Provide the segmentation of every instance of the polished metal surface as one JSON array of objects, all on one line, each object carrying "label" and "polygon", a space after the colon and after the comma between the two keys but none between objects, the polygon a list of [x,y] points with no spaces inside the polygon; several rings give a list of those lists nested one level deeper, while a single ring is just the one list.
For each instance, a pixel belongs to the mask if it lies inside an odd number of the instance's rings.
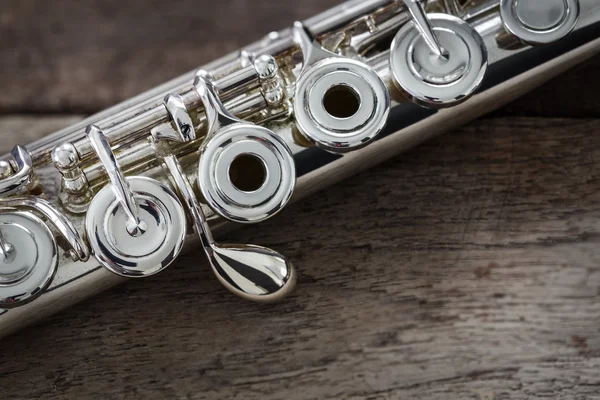
[{"label": "polished metal surface", "polygon": [[181,141],[190,141],[196,139],[196,135],[193,122],[189,114],[188,113],[183,100],[181,96],[177,95],[168,95],[165,99],[165,106],[168,111],[171,118],[175,125],[178,134],[183,140]]},{"label": "polished metal surface", "polygon": [[80,167],[80,158],[74,145],[70,143],[64,143],[55,147],[52,152],[52,159],[55,167],[62,175],[62,183],[66,192],[72,194],[79,194],[88,189],[88,183]]},{"label": "polished metal surface", "polygon": [[448,50],[441,46],[441,44],[438,37],[430,23],[425,11],[422,0],[403,0],[407,8],[415,26],[418,30],[426,44],[435,57],[448,61]]},{"label": "polished metal surface", "polygon": [[185,215],[181,204],[171,189],[150,178],[144,177],[128,177],[126,182],[134,194],[135,207],[139,209],[138,215],[145,228],[132,233],[127,229],[128,217],[121,202],[117,200],[112,188],[108,186],[103,188],[94,199],[87,214],[86,223],[87,236],[96,258],[105,268],[118,275],[134,278],[150,276],[161,271],[170,265],[181,251],[185,239],[186,225]]},{"label": "polished metal surface", "polygon": [[[158,156],[162,159],[168,172],[185,204],[192,218],[194,229],[198,236],[214,272],[219,281],[234,294],[252,301],[269,302],[280,300],[292,290],[295,284],[295,271],[293,265],[284,257],[278,253],[265,247],[243,244],[218,244],[214,239],[209,224],[188,180],[182,170],[179,162],[168,145],[162,140],[154,137],[154,147]],[[173,116],[179,115],[186,110],[182,109],[173,112]],[[180,141],[186,141],[185,137],[181,134]]]},{"label": "polished metal surface", "polygon": [[40,197],[34,196],[23,196],[19,197],[0,198],[0,210],[4,209],[13,210],[25,210],[29,212],[35,212],[44,218],[60,235],[66,241],[68,256],[75,261],[87,261],[90,256],[90,251],[88,246],[71,221],[60,209],[48,201]]},{"label": "polished metal surface", "polygon": [[4,196],[21,192],[30,184],[33,176],[33,165],[31,157],[27,149],[20,145],[16,145],[11,152],[12,160],[16,165],[16,172],[13,172],[13,169],[10,163],[4,165],[2,173],[3,177],[0,181],[0,196]]},{"label": "polished metal surface", "polygon": [[[286,30],[282,30],[204,67],[196,79],[194,71],[43,139],[16,149],[0,159],[0,215],[19,213],[37,218],[35,227],[61,235],[56,241],[58,268],[48,285],[25,300],[0,307],[0,337],[124,280],[121,276],[144,276],[158,271],[173,261],[184,244],[201,243],[219,280],[236,294],[255,300],[275,300],[292,290],[295,273],[290,261],[269,249],[247,245],[219,245],[211,236],[223,231],[226,220],[256,222],[276,213],[288,200],[295,183],[294,200],[299,201],[315,191],[380,162],[431,137],[503,105],[575,65],[600,52],[600,3],[596,0],[538,2],[523,0],[512,4],[520,22],[539,31],[561,20],[560,27],[580,9],[573,29],[558,42],[533,47],[525,37],[508,29],[501,0],[430,0],[425,3],[412,0],[352,0]],[[17,259],[20,246],[0,227],[0,262],[7,264]],[[262,202],[277,184],[279,200],[261,210]],[[7,266],[4,280],[23,278],[27,272]],[[253,159],[255,170],[237,162],[240,158]],[[200,180],[201,197],[196,195],[192,187]],[[186,230],[186,211],[194,229]],[[541,12],[530,13],[542,4],[548,4]],[[439,14],[425,14],[423,5]],[[241,206],[236,209],[224,209],[223,204]],[[560,4],[569,6],[560,16]]]},{"label": "polished metal surface", "polygon": [[257,57],[253,60],[253,65],[261,85],[262,93],[268,106],[274,107],[280,105],[284,99],[284,89],[280,78],[279,77],[279,68],[276,59],[269,55],[264,54]]},{"label": "polished metal surface", "polygon": [[[399,89],[405,93],[409,99],[422,106],[434,108],[450,107],[464,101],[478,89],[484,78],[488,63],[487,50],[482,38],[468,23],[456,17],[445,14],[431,14],[426,17],[420,18],[403,26],[396,35],[391,45],[390,63],[394,81]],[[444,55],[439,55],[431,49],[429,36],[436,37],[444,51]],[[429,21],[426,25],[422,25],[421,20]],[[430,31],[429,35],[423,35],[423,31]]]},{"label": "polished metal surface", "polygon": [[[301,49],[303,57],[303,66],[297,81],[293,102],[297,129],[311,142],[322,149],[335,153],[341,153],[359,149],[369,144],[384,128],[390,108],[389,92],[381,78],[374,70],[359,60],[339,56],[323,48],[302,23],[296,22],[293,29],[293,36],[296,43]],[[327,105],[327,96],[332,96],[332,101],[338,110],[333,112]],[[349,97],[346,101],[340,96]],[[349,104],[338,104],[344,102]]]},{"label": "polished metal surface", "polygon": [[0,179],[4,179],[10,177],[13,173],[12,167],[10,163],[11,162],[9,162],[5,160],[0,160]]},{"label": "polished metal surface", "polygon": [[576,26],[580,13],[580,7],[579,0],[500,0],[500,6],[501,16],[505,27],[509,32],[525,42],[533,45],[548,44],[559,40],[567,36]]},{"label": "polished metal surface", "polygon": [[110,183],[98,192],[91,202],[87,213],[86,224],[87,236],[95,256],[104,267],[119,275],[127,277],[146,277],[161,271],[173,262],[181,250],[185,239],[186,223],[183,207],[171,189],[155,180],[147,177],[133,177],[125,178],[105,137],[100,129],[92,125],[88,129],[88,134],[101,162],[109,175]]},{"label": "polished metal surface", "polygon": [[15,248],[4,236],[4,235],[0,230],[0,259],[6,263],[10,263],[14,260],[16,255]]},{"label": "polished metal surface", "polygon": [[100,161],[107,173],[110,181],[110,186],[106,187],[111,189],[120,205],[127,217],[125,226],[128,233],[133,236],[139,236],[143,234],[147,228],[145,221],[140,218],[140,206],[136,204],[133,192],[124,177],[108,142],[104,134],[97,126],[91,125],[86,130],[90,141]]},{"label": "polished metal surface", "polygon": [[[215,87],[204,74],[198,74],[194,85],[204,106],[205,112],[208,117],[207,140],[202,144],[198,173],[198,185],[207,203],[220,215],[232,221],[244,223],[253,223],[262,221],[274,215],[287,204],[293,192],[296,177],[294,161],[288,146],[281,138],[265,127],[247,123],[231,115],[219,100]],[[261,164],[264,171],[262,182],[259,187],[246,190],[236,186],[231,177],[232,167],[236,159],[243,156],[253,157]]]},{"label": "polished metal surface", "polygon": [[0,259],[0,306],[7,308],[17,306],[33,299],[40,294],[49,284],[56,271],[58,264],[58,252],[56,242],[51,231],[41,219],[29,212],[17,211],[13,209],[0,208],[0,227],[3,255]]}]

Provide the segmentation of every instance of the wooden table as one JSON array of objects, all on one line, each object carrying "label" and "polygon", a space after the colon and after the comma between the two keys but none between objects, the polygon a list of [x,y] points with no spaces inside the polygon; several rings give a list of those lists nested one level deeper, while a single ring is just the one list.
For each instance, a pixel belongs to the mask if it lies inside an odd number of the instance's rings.
[{"label": "wooden table", "polygon": [[[211,274],[201,251],[192,252],[159,276],[127,283],[1,341],[0,357],[0,399],[370,399],[600,399],[600,146],[599,57],[485,118],[428,143],[297,204],[266,223],[244,229],[228,237],[233,241],[259,243],[276,249],[293,259],[299,270],[298,288],[286,302],[276,305],[255,305],[227,293]],[[269,32],[335,4],[337,0],[185,1],[172,2],[152,0],[41,1],[4,0],[0,13],[0,149],[5,152],[16,142],[25,143],[233,50]]]}]

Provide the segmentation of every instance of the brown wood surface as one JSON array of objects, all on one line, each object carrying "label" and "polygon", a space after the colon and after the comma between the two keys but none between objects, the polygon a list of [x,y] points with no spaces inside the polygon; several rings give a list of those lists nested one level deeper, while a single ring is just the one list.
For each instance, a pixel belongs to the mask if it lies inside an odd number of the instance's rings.
[{"label": "brown wood surface", "polygon": [[[232,241],[260,243],[290,256],[299,269],[298,289],[284,304],[253,305],[228,294],[211,274],[201,251],[190,253],[161,275],[122,285],[2,341],[0,348],[0,399],[376,399],[600,399],[600,104],[597,98],[600,56],[489,116],[439,138],[292,206],[270,221],[229,235]],[[270,30],[308,16],[336,1],[183,1],[179,2],[137,1],[8,1],[4,1],[0,10],[0,145],[2,153],[16,142],[26,142],[79,119],[77,114],[95,111],[236,48]]]}]

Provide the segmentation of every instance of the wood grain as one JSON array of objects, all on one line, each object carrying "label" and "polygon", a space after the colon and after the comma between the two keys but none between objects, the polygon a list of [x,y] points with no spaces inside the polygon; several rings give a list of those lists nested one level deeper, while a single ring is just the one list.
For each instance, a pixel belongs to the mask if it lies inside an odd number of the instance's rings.
[{"label": "wood grain", "polygon": [[388,399],[481,399],[594,398],[599,391],[600,255],[600,172],[596,166],[600,153],[599,121],[595,120],[485,119],[431,142],[297,205],[267,223],[234,234],[230,240],[256,242],[278,249],[296,261],[300,272],[298,291],[282,305],[262,306],[246,303],[225,292],[211,274],[200,252],[193,252],[160,276],[126,284],[4,341],[0,367],[3,391],[12,398],[38,398],[343,399],[351,398]]},{"label": "wood grain", "polygon": [[261,38],[269,32],[289,26],[297,19],[305,19],[336,4],[340,0],[306,0],[300,1],[260,0],[228,0],[217,2],[190,0],[169,1],[159,0],[98,0],[84,1],[70,0],[40,1],[4,0],[0,12],[0,88],[0,110],[11,113],[34,112],[94,112],[119,102],[227,54]]},{"label": "wood grain", "polygon": [[[298,290],[285,302],[277,305],[248,304],[225,291],[211,274],[200,250],[185,256],[161,275],[122,285],[2,341],[0,353],[0,398],[13,399],[474,399],[484,400],[533,399],[600,399],[600,134],[600,105],[594,92],[599,57],[486,118],[432,141],[289,208],[270,221],[231,234],[230,241],[259,243],[276,249],[293,259],[299,270]],[[72,111],[93,111],[213,58],[207,46],[221,54],[265,32],[264,23],[276,25],[309,15],[327,2],[227,1],[205,14],[199,3],[111,2],[88,9],[76,2],[9,2],[0,12],[0,38],[13,31],[22,45],[2,40],[0,54],[43,53],[52,61],[27,64],[28,77],[3,73],[19,70],[17,60],[2,58],[0,99],[0,148],[4,151],[17,142],[24,143],[81,118]],[[161,55],[181,32],[188,47],[152,64],[150,54]],[[163,24],[169,33],[159,45],[144,41],[159,37]],[[238,27],[226,22],[227,13],[238,16]],[[61,27],[57,37],[48,36],[53,22]],[[98,91],[84,97],[81,87],[96,87]],[[199,40],[203,30],[220,33]],[[38,29],[23,26],[27,15]],[[200,27],[180,20],[202,19]],[[10,115],[16,111],[41,115]],[[191,62],[179,71],[180,62]]]},{"label": "wood grain", "polygon": [[[40,0],[3,0],[0,16],[0,113],[92,113],[115,104],[260,39],[269,32],[290,26],[296,20],[303,20],[340,3],[340,0],[314,0],[292,1],[270,0],[222,0],[217,5],[210,1],[186,0],[171,1],[157,0],[55,0],[51,2]],[[576,80],[594,76],[600,66],[600,57],[582,67],[562,84],[548,87],[542,96],[529,96],[502,111],[511,115],[566,117],[600,117],[596,93],[600,92],[600,79],[588,79],[585,91],[574,93],[571,89]],[[575,97],[578,101],[556,103],[552,99]]]}]

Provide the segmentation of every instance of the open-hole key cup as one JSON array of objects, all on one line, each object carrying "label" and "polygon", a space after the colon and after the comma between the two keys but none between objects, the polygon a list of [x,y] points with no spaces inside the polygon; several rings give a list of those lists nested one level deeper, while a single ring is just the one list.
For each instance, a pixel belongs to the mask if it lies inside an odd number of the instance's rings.
[{"label": "open-hole key cup", "polygon": [[403,0],[412,20],[399,29],[391,45],[390,56],[390,63],[393,81],[400,91],[416,104],[429,108],[445,108],[461,103],[470,97],[481,86],[488,64],[487,49],[479,33],[468,23],[457,17],[447,14],[426,14],[420,0]]},{"label": "open-hole key cup", "polygon": [[125,178],[103,133],[97,126],[89,125],[86,131],[91,144],[108,175],[110,184],[103,187],[95,196],[90,204],[86,218],[86,230],[89,242],[98,261],[107,269],[119,275],[133,278],[149,276],[161,271],[173,262],[182,249],[186,232],[186,221],[184,209],[178,198],[170,188],[151,178],[137,176]]},{"label": "open-hole key cup", "polygon": [[[196,197],[190,183],[183,172],[179,162],[171,150],[168,141],[189,141],[190,137],[184,134],[184,129],[194,129],[183,102],[178,101],[178,95],[168,95],[163,103],[175,124],[176,131],[168,135],[160,135],[157,131],[153,131],[154,145],[157,154],[162,160],[193,221],[194,229],[199,236],[205,253],[218,280],[229,290],[240,297],[254,301],[265,302],[277,301],[292,291],[295,284],[295,271],[293,265],[282,255],[268,248],[246,244],[219,244],[214,239],[203,210]],[[200,75],[196,83],[201,95],[209,125],[209,141],[216,141],[221,145],[220,136],[224,133],[230,138],[231,131],[226,128],[231,125],[236,125],[236,132],[245,132],[242,137],[250,136],[263,140],[275,140],[273,147],[277,148],[281,145],[278,140],[265,133],[264,129],[236,119],[227,113],[218,100],[216,91],[204,75]],[[189,121],[185,124],[179,124],[178,120]],[[286,167],[293,170],[293,164]],[[221,173],[220,179],[227,179]],[[206,151],[201,156],[207,157]]]},{"label": "open-hole key cup", "polygon": [[390,97],[384,82],[374,70],[361,61],[339,55],[324,49],[302,23],[296,22],[293,28],[293,37],[296,44],[301,50],[303,55],[303,66],[296,84],[296,90],[293,100],[295,119],[298,130],[308,141],[325,150],[335,153],[343,153],[359,149],[370,143],[385,127],[390,109]]},{"label": "open-hole key cup", "polygon": [[[198,170],[198,184],[201,192],[206,201],[213,210],[226,219],[241,223],[252,223],[264,221],[278,212],[287,204],[293,192],[296,181],[295,164],[291,150],[282,138],[265,127],[246,122],[232,115],[220,101],[215,86],[204,71],[200,71],[195,78],[194,87],[204,106],[207,124],[207,139],[203,142]],[[245,159],[248,168],[248,162],[255,167],[256,175],[249,179],[253,181],[240,183],[239,175],[244,172],[235,169]]]}]

